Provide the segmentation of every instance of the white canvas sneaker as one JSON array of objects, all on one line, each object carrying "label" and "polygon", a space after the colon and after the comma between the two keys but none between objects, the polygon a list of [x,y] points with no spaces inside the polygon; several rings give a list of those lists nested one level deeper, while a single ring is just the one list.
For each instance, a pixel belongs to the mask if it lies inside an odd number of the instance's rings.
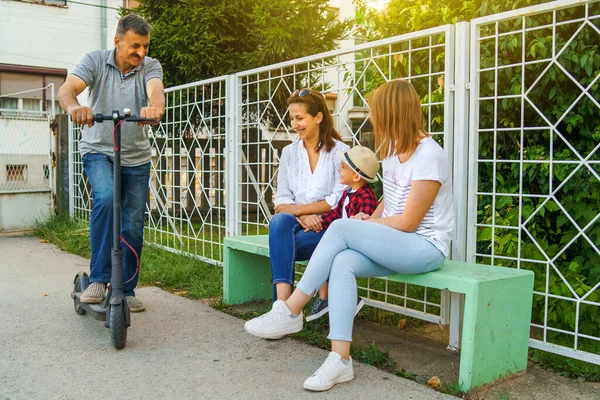
[{"label": "white canvas sneaker", "polygon": [[304,382],[304,388],[313,391],[323,391],[328,390],[338,383],[346,382],[352,380],[354,377],[351,357],[348,365],[344,364],[340,355],[334,352],[330,352],[328,357],[319,369],[310,377]]},{"label": "white canvas sneaker", "polygon": [[106,284],[99,282],[92,282],[80,296],[80,300],[82,303],[93,304],[101,303],[104,300],[106,288]]},{"label": "white canvas sneaker", "polygon": [[245,323],[244,327],[247,332],[258,337],[269,339],[280,339],[284,337],[288,334],[295,333],[301,331],[303,327],[303,313],[292,319],[292,314],[283,300],[277,300],[273,305],[271,311],[261,316],[248,321]]}]

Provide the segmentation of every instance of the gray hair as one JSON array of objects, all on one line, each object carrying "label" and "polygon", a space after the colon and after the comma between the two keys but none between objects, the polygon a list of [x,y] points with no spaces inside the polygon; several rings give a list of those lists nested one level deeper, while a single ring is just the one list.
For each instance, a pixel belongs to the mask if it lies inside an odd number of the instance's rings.
[{"label": "gray hair", "polygon": [[145,19],[138,15],[134,14],[129,14],[129,15],[122,17],[119,21],[117,26],[116,35],[122,38],[129,30],[133,30],[137,34],[143,36],[149,35],[150,31],[150,25]]}]

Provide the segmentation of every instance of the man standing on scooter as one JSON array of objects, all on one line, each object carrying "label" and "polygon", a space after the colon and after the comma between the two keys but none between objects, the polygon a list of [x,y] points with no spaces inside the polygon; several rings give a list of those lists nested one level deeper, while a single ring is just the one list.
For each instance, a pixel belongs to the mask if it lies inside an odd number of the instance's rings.
[{"label": "man standing on scooter", "polygon": [[[113,124],[94,124],[94,114],[110,115],[115,110],[131,109],[132,114],[159,122],[165,110],[165,101],[162,68],[159,61],[146,56],[150,42],[150,25],[138,15],[128,15],[119,20],[114,40],[115,49],[94,51],[86,54],[58,91],[59,103],[76,124],[85,124],[79,146],[85,172],[91,185],[93,205],[90,220],[90,242],[92,252],[90,266],[90,284],[81,296],[80,301],[86,303],[101,303],[104,299],[106,284],[111,280],[111,256],[113,221]],[[138,279],[138,260],[142,253],[145,214],[150,170],[151,148],[147,134],[141,124],[122,124],[121,161],[122,188],[121,201],[121,232],[123,252],[123,270],[124,290],[131,312],[142,312],[145,308],[134,292]],[[88,99],[89,107],[80,105],[76,97],[89,87]]]}]

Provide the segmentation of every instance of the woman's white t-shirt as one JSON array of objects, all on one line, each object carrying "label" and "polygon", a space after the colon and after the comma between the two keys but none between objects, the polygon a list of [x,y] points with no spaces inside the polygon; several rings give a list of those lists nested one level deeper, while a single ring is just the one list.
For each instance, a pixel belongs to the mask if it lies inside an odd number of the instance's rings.
[{"label": "woman's white t-shirt", "polygon": [[432,180],[440,182],[441,186],[435,200],[415,232],[438,248],[445,256],[449,256],[450,242],[452,238],[454,217],[453,210],[452,185],[450,171],[450,165],[446,153],[438,143],[430,137],[422,139],[413,155],[405,163],[401,163],[396,155],[386,158],[383,162],[383,177],[384,209],[381,217],[389,217],[395,215],[403,214],[413,181]]},{"label": "woman's white t-shirt", "polygon": [[287,204],[309,204],[324,200],[333,208],[338,202],[347,186],[339,183],[340,177],[338,171],[341,162],[337,153],[347,151],[350,147],[343,142],[335,140],[335,147],[329,152],[322,149],[315,170],[311,173],[308,155],[302,140],[283,147],[277,179],[277,190],[274,205]]}]

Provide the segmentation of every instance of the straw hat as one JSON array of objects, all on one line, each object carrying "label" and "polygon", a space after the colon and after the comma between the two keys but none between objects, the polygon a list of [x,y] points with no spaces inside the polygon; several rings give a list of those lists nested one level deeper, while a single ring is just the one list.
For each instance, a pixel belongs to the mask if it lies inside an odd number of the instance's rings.
[{"label": "straw hat", "polygon": [[376,154],[370,149],[361,145],[353,147],[353,148],[342,153],[340,157],[342,162],[349,166],[351,169],[368,182],[372,183],[378,181],[377,174],[380,166]]}]

